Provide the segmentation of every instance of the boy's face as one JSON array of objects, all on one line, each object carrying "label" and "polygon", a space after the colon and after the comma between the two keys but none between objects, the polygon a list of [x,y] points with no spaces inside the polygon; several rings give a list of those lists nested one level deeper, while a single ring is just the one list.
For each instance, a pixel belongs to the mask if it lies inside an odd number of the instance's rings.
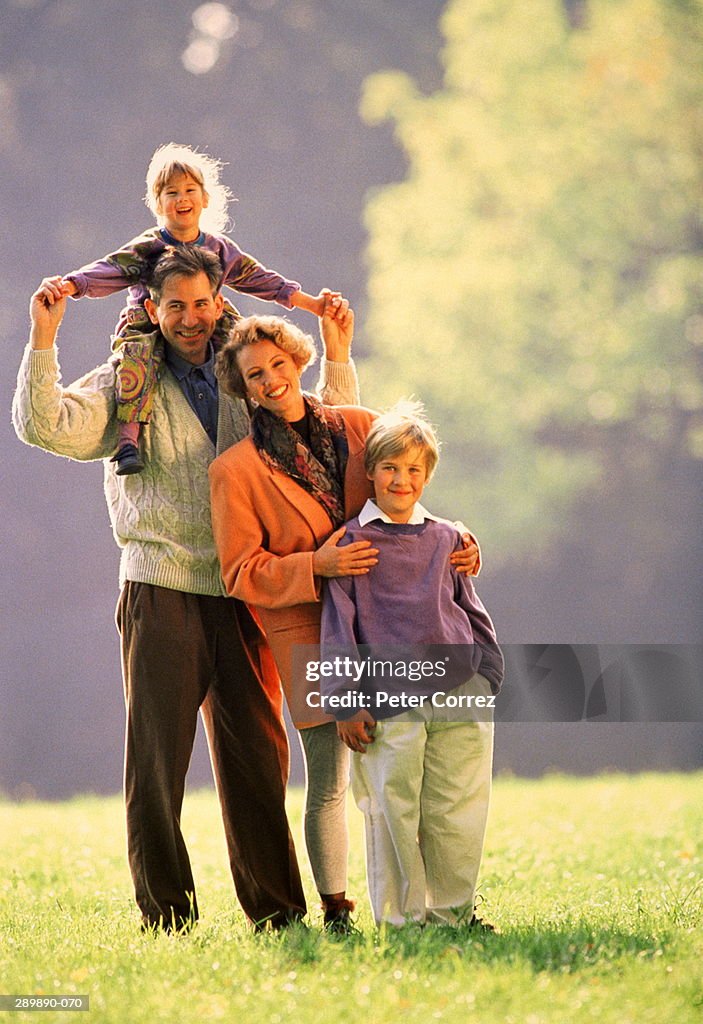
[{"label": "boy's face", "polygon": [[414,506],[419,501],[427,481],[426,454],[420,447],[411,447],[399,454],[382,458],[367,475],[373,484],[376,505],[395,522],[407,523],[411,517]]},{"label": "boy's face", "polygon": [[166,184],[157,200],[157,212],[163,222],[163,226],[177,239],[184,242],[193,241],[197,238],[200,231],[200,219],[202,212],[208,205],[208,197],[204,192],[202,186],[189,174],[175,174]]}]

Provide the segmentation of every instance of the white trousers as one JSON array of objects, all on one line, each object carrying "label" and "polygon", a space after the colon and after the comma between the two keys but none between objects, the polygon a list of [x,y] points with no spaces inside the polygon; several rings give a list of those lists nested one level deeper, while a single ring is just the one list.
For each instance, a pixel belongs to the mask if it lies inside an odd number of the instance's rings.
[{"label": "white trousers", "polygon": [[[409,921],[455,924],[471,918],[486,827],[492,780],[493,721],[437,721],[438,713],[430,705],[377,723],[374,743],[368,746],[365,754],[352,754],[352,790],[365,819],[367,874],[370,899],[376,924],[384,922],[399,926]],[[490,685],[481,677],[474,677],[466,687],[476,694],[479,681],[490,694]]]}]

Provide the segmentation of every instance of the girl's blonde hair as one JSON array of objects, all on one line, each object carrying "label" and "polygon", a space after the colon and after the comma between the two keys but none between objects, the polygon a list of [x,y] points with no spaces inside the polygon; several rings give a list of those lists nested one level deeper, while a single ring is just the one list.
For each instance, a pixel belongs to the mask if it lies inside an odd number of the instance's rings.
[{"label": "girl's blonde hair", "polygon": [[432,426],[426,417],[422,403],[412,399],[404,399],[374,420],[366,440],[364,462],[367,473],[372,473],[378,463],[385,459],[394,457],[411,448],[418,448],[424,453],[427,481],[431,479],[439,459],[440,444]]},{"label": "girl's blonde hair", "polygon": [[158,209],[159,199],[163,190],[176,175],[189,175],[200,184],[209,201],[201,216],[200,228],[209,232],[222,233],[229,223],[228,205],[233,197],[228,187],[220,183],[220,173],[224,163],[206,154],[201,153],[191,147],[173,143],[169,143],[159,147],[152,156],[146,175],[146,193],[144,201],[157,220],[159,216]]}]

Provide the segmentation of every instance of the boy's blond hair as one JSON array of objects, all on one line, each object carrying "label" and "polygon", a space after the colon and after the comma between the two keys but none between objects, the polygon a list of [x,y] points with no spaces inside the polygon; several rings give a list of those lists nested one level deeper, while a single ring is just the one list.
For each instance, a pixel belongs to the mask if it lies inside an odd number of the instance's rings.
[{"label": "boy's blond hair", "polygon": [[364,461],[366,473],[372,473],[378,463],[384,459],[395,456],[411,448],[418,448],[424,452],[427,483],[431,478],[439,460],[440,443],[432,426],[424,414],[424,408],[421,402],[411,399],[400,401],[388,411],[378,416],[373,423],[366,440]]},{"label": "boy's blond hair", "polygon": [[204,209],[201,217],[200,226],[204,231],[220,233],[225,229],[228,223],[228,205],[232,197],[230,190],[220,182],[220,173],[223,162],[187,146],[173,143],[169,143],[159,147],[152,156],[147,172],[146,181],[147,190],[144,201],[156,219],[159,219],[158,205],[161,194],[169,182],[177,175],[188,175],[200,184],[204,193],[208,198],[208,206]]}]

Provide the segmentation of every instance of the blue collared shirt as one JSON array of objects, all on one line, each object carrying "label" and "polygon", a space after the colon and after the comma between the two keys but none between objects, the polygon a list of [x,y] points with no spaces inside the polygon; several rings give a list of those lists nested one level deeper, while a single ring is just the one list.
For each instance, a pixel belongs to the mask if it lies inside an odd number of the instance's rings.
[{"label": "blue collared shirt", "polygon": [[167,342],[165,348],[165,361],[177,379],[185,397],[214,445],[217,441],[218,405],[218,389],[214,369],[214,352],[211,342],[208,347],[208,358],[204,364],[196,366],[183,359]]}]

